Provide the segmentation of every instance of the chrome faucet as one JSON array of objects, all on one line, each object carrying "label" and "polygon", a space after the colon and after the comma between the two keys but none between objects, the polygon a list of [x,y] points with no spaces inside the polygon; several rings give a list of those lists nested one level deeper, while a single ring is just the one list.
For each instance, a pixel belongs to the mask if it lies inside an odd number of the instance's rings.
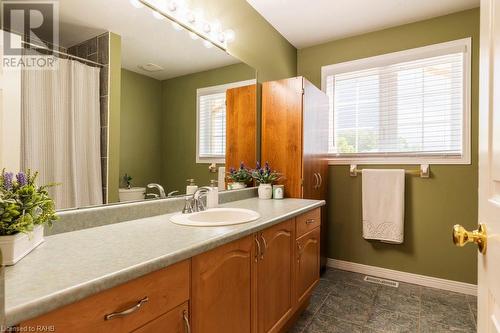
[{"label": "chrome faucet", "polygon": [[[157,189],[159,193],[159,198],[162,199],[167,197],[165,193],[164,187],[159,184],[155,183],[150,183],[152,184],[148,184],[147,187],[149,189]],[[157,198],[157,196],[155,194],[153,197]]]},{"label": "chrome faucet", "polygon": [[210,187],[200,187],[191,195],[187,195],[185,199],[185,205],[182,211],[183,214],[188,214],[190,213],[203,211],[206,209],[204,204],[203,203],[202,198],[206,196],[208,192],[212,190]]}]

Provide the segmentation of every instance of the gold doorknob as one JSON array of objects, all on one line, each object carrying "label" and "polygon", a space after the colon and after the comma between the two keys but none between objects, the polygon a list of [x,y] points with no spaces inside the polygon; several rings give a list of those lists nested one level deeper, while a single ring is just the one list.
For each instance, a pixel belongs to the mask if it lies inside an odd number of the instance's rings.
[{"label": "gold doorknob", "polygon": [[478,251],[483,254],[487,253],[486,252],[487,244],[487,239],[486,226],[480,223],[477,230],[469,231],[468,232],[465,228],[458,224],[453,226],[453,241],[455,245],[461,247],[468,243],[472,242],[476,243],[478,247]]}]

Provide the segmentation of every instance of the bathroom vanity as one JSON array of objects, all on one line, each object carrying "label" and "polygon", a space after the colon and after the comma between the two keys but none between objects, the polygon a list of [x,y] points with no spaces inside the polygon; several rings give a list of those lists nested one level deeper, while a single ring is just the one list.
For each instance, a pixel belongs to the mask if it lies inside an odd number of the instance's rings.
[{"label": "bathroom vanity", "polygon": [[166,214],[48,236],[45,243],[15,266],[7,268],[6,275],[7,294],[6,301],[7,324],[27,329],[31,327],[53,327],[58,332],[270,332],[282,332],[307,304],[312,289],[319,279],[320,209],[325,201],[296,199],[266,200],[252,198],[228,203],[220,206],[250,209],[259,213],[261,217],[255,221],[239,225],[220,227],[194,227],[175,225],[168,220],[173,214]]}]

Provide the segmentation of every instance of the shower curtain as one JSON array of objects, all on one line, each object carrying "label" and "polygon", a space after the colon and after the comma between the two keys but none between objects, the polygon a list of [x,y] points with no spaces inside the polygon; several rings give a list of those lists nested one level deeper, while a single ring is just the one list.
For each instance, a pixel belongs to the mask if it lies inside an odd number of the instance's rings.
[{"label": "shower curtain", "polygon": [[49,191],[58,209],[79,207],[103,204],[101,167],[100,136],[99,68],[88,66],[73,60],[59,59],[57,69],[49,69],[23,70],[22,76],[21,151],[21,166],[24,170],[29,169],[39,171],[38,184],[59,183]]}]

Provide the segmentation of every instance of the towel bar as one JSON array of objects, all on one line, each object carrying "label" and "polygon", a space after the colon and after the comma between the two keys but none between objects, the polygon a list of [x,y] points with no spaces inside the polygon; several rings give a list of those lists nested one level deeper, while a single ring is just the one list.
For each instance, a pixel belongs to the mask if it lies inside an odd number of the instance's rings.
[{"label": "towel bar", "polygon": [[[405,173],[409,175],[418,176],[422,178],[429,178],[430,176],[430,165],[426,164],[421,164],[419,170],[405,170]],[[362,169],[358,169],[356,164],[351,164],[350,167],[350,176],[355,177],[362,172]]]}]

